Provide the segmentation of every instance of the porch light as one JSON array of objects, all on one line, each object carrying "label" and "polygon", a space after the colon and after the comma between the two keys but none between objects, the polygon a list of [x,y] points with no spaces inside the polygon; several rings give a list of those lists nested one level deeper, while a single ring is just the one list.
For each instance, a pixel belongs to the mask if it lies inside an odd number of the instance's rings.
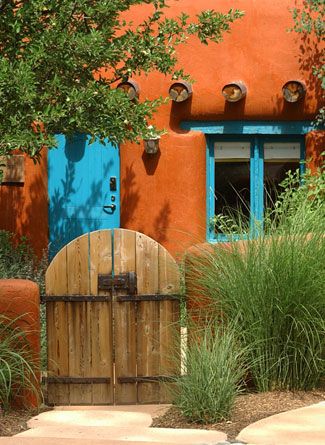
[{"label": "porch light", "polygon": [[159,143],[160,137],[156,137],[156,138],[149,139],[145,139],[143,140],[144,144],[144,149],[146,153],[151,154],[155,154],[158,152],[159,148]]},{"label": "porch light", "polygon": [[139,97],[140,89],[138,83],[131,79],[128,80],[128,81],[120,83],[117,87],[119,89],[123,90],[128,96],[130,100],[134,100],[134,99]]},{"label": "porch light", "polygon": [[222,90],[222,93],[226,100],[226,101],[231,102],[237,102],[244,98],[245,97],[247,92],[247,88],[243,82],[241,81],[236,81],[225,85]]},{"label": "porch light", "polygon": [[183,102],[189,99],[189,98],[192,94],[192,87],[190,83],[183,81],[179,81],[172,84],[169,90],[169,96],[173,102]]},{"label": "porch light", "polygon": [[282,90],[284,98],[287,102],[294,103],[298,101],[304,97],[306,92],[306,87],[304,83],[296,80],[292,80],[287,82],[286,82],[282,88]]},{"label": "porch light", "polygon": [[162,132],[157,131],[152,125],[149,125],[145,134],[143,138],[145,152],[149,154],[155,154],[158,152],[159,148],[160,135],[164,132]]}]

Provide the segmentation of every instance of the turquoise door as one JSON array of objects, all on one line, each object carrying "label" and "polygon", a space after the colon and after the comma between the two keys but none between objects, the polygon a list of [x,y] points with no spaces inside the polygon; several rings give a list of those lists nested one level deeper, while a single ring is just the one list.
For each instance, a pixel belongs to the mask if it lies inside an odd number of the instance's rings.
[{"label": "turquoise door", "polygon": [[85,135],[77,135],[71,140],[62,135],[57,135],[58,148],[50,150],[48,154],[48,176],[50,257],[54,256],[63,246],[73,239],[87,232],[102,229],[118,228],[120,224],[120,198],[119,149],[109,144],[104,146],[98,141],[88,143],[90,138]]}]

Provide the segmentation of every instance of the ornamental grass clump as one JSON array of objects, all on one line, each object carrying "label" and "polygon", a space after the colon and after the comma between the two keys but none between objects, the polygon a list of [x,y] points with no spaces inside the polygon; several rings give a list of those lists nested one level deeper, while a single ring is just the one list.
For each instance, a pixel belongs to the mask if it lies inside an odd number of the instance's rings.
[{"label": "ornamental grass clump", "polygon": [[265,232],[254,239],[245,239],[247,232],[241,234],[241,241],[222,246],[215,245],[210,252],[204,251],[188,260],[187,285],[191,295],[197,295],[198,303],[204,299],[206,305],[200,310],[227,323],[236,320],[237,335],[243,345],[248,348],[250,367],[249,376],[258,391],[280,390],[308,390],[317,386],[324,375],[325,343],[325,301],[324,288],[325,266],[325,219],[324,178],[323,173],[313,178],[306,176],[301,187],[295,188],[296,176],[289,177],[284,184],[284,191],[280,196],[272,211],[267,214],[264,221]]},{"label": "ornamental grass clump", "polygon": [[222,325],[213,323],[209,320],[209,325],[202,329],[194,331],[192,326],[191,336],[185,356],[184,367],[186,374],[176,379],[176,393],[175,404],[187,419],[193,422],[206,423],[213,423],[228,418],[236,396],[241,390],[244,375],[246,371],[245,366],[245,350],[239,347],[236,337],[236,331],[228,326],[226,330]]},{"label": "ornamental grass clump", "polygon": [[37,394],[37,390],[35,386],[36,378],[36,366],[34,365],[33,354],[30,348],[24,331],[17,326],[18,318],[12,320],[0,314],[0,406],[5,412],[9,409],[13,400],[17,401],[24,398],[27,390]]}]

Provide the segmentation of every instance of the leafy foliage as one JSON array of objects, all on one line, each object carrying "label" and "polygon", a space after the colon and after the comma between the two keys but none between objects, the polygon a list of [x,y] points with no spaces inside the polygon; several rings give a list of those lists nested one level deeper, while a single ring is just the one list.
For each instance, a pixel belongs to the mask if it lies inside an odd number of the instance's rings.
[{"label": "leafy foliage", "polygon": [[[0,279],[15,278],[27,279],[35,282],[38,284],[41,294],[45,294],[45,274],[48,264],[48,258],[46,252],[41,260],[38,259],[26,237],[21,237],[21,239],[16,242],[13,234],[7,231],[0,230]],[[41,355],[42,369],[46,368],[47,349],[46,338],[46,317],[45,308],[42,304],[40,313],[41,319]]]},{"label": "leafy foliage", "polygon": [[236,396],[240,392],[246,370],[245,363],[247,352],[244,348],[239,347],[236,330],[210,321],[203,329],[192,330],[192,335],[186,353],[184,366],[186,370],[186,374],[177,378],[175,392],[176,398],[175,403],[180,409],[185,417],[194,422],[211,423],[228,418]]},{"label": "leafy foliage", "polygon": [[29,390],[37,394],[37,390],[34,384],[36,381],[35,373],[36,369],[33,362],[33,355],[30,349],[24,332],[17,325],[19,318],[11,320],[0,314],[0,403],[0,407],[7,411],[10,407],[11,401],[20,397],[24,397],[24,391]]},{"label": "leafy foliage", "polygon": [[[294,26],[293,30],[296,32],[308,35],[313,34],[316,36],[321,45],[325,40],[325,0],[304,0],[302,9],[294,8],[293,11]],[[319,81],[323,90],[325,90],[325,75],[324,52],[324,44],[322,47],[322,57],[318,65],[313,66],[313,72],[315,76]],[[315,122],[317,125],[321,125],[325,123],[325,107],[321,107]]]},{"label": "leafy foliage", "polygon": [[[182,70],[176,69],[177,61],[176,47],[187,40],[189,36],[196,35],[204,45],[209,41],[221,42],[223,33],[230,30],[230,24],[243,15],[240,11],[231,9],[226,15],[212,10],[203,11],[191,21],[186,13],[172,19],[163,15],[168,5],[166,0],[58,0],[2,0],[0,6],[0,155],[9,155],[18,148],[37,160],[43,147],[55,147],[54,133],[61,132],[67,134],[86,133],[98,138],[103,142],[105,138],[116,144],[126,140],[134,141],[147,131],[147,122],[163,99],[130,101],[125,93],[115,88],[118,82],[127,80],[130,76],[155,70],[175,78],[186,77]],[[141,24],[125,20],[130,8],[145,7]]]},{"label": "leafy foliage", "polygon": [[26,237],[22,237],[18,242],[15,242],[13,234],[4,230],[0,230],[0,279],[13,278],[19,278],[26,279],[37,282],[40,287],[40,291],[44,293],[45,287],[44,277],[47,264],[47,260],[45,257],[40,261],[39,261]]},{"label": "leafy foliage", "polygon": [[[324,376],[325,366],[325,301],[324,297],[325,253],[325,201],[324,197],[325,183],[324,170],[322,167],[316,175],[307,174],[301,180],[297,173],[290,173],[283,183],[283,191],[279,196],[274,208],[269,214],[265,215],[264,226],[267,230],[254,239],[247,239],[247,229],[239,233],[240,241],[222,245],[215,244],[211,251],[202,251],[200,256],[195,255],[188,260],[187,285],[193,295],[197,295],[197,306],[203,309],[195,316],[199,319],[207,317],[218,318],[225,323],[235,323],[237,328],[237,337],[249,352],[250,376],[256,388],[261,391],[284,389],[310,389],[316,387]],[[240,229],[241,225],[236,221],[232,224]]]}]

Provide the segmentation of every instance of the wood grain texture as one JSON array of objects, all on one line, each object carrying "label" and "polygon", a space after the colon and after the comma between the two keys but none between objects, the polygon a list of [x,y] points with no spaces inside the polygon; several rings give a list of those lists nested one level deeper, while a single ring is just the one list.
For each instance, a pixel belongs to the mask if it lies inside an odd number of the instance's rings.
[{"label": "wood grain texture", "polygon": [[[114,318],[114,335],[115,357],[115,371],[116,375],[115,398],[115,403],[120,404],[137,403],[137,388],[136,383],[118,383],[118,377],[135,377],[137,372],[136,353],[136,308],[135,303],[130,302],[124,303],[114,302],[113,316]],[[135,271],[136,261],[135,243],[136,237],[136,233],[132,231],[121,229],[114,229],[114,274],[115,276],[121,273],[131,271]],[[125,294],[125,290],[113,292],[117,295]]]},{"label": "wood grain texture", "polygon": [[[159,312],[160,302],[140,302],[138,306],[137,333],[137,366],[138,376],[155,376],[159,375],[159,345],[160,339],[159,326]],[[136,233],[136,269],[138,284],[138,294],[157,294],[159,290],[158,253],[158,243],[152,239],[142,234]],[[138,403],[157,403],[159,400],[160,384],[156,382],[149,383],[138,383]]]},{"label": "wood grain texture", "polygon": [[[69,376],[69,339],[68,328],[67,303],[58,302],[48,304],[46,310],[47,336],[47,351],[48,361],[47,368],[49,377]],[[57,255],[47,270],[45,279],[46,283],[46,291],[47,295],[68,295],[67,268],[67,252],[65,246]],[[63,384],[48,384],[48,403],[53,404],[70,404],[69,385]]]},{"label": "wood grain texture", "polygon": [[[180,375],[181,370],[180,347],[180,301],[162,301],[160,304],[160,349],[159,353],[160,365],[160,374],[169,376],[176,375]],[[159,285],[159,293],[168,294],[180,294],[180,274],[179,269],[175,261],[167,251],[166,249],[159,245],[158,255]],[[173,393],[172,388],[172,384],[168,383],[162,383],[160,389],[160,403],[171,403]]]},{"label": "wood grain texture", "polygon": [[137,272],[137,295],[168,294],[177,294],[179,290],[179,272],[177,264],[167,251],[155,241],[143,234],[125,229],[93,231],[76,239],[63,248],[51,263],[46,274],[46,295],[105,295],[112,296],[112,301],[100,302],[47,302],[49,376],[110,378],[110,383],[69,383],[63,384],[49,383],[49,402],[56,404],[108,404],[149,403],[170,402],[170,396],[164,384],[157,381],[124,383],[119,382],[119,377],[129,378],[179,374],[180,362],[174,358],[173,348],[179,348],[179,301],[117,301],[117,296],[129,294],[127,289],[116,288],[112,290],[98,291],[98,274],[106,274],[114,276],[128,272]]},{"label": "wood grain texture", "polygon": [[25,159],[24,155],[13,155],[8,158],[4,156],[0,156],[0,165],[4,165],[3,170],[3,183],[24,183],[25,179]]},{"label": "wood grain texture", "polygon": [[[91,374],[91,341],[90,332],[91,326],[90,322],[91,318],[91,303],[82,302],[80,303],[72,302],[74,303],[67,303],[68,309],[69,350],[69,373],[70,377],[89,377]],[[89,254],[89,238],[87,233],[67,245],[67,263],[68,291],[69,295],[86,295],[90,293]],[[91,385],[77,384],[70,384],[70,404],[91,404],[92,398],[92,390]]]},{"label": "wood grain texture", "polygon": [[[99,302],[91,304],[91,330],[90,334],[91,338],[91,377],[108,377],[112,380],[107,384],[92,384],[92,404],[112,404],[114,392],[113,369],[113,361],[112,302]],[[111,295],[110,291],[98,291],[98,274],[112,274],[112,236],[110,230],[90,232],[89,243],[90,277],[90,293],[93,295]]]}]

